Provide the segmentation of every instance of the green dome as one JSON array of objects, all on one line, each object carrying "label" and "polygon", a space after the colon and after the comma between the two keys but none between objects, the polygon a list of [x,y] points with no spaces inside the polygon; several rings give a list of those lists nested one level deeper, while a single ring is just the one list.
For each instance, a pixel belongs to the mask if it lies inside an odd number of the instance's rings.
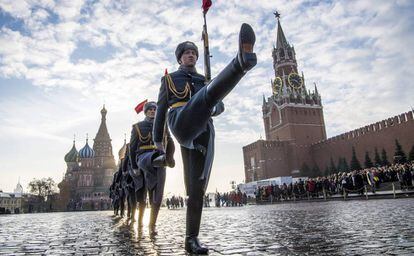
[{"label": "green dome", "polygon": [[77,162],[78,160],[78,152],[75,146],[75,142],[74,141],[73,146],[70,151],[66,154],[64,158],[65,162]]}]

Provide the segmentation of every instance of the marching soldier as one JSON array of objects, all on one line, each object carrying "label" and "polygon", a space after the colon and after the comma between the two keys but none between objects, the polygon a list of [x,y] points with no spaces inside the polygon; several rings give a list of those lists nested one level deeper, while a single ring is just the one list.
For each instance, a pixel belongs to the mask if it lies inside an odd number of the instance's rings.
[{"label": "marching soldier", "polygon": [[124,190],[122,186],[123,177],[122,166],[120,165],[118,169],[117,173],[115,177],[115,193],[117,200],[118,203],[116,212],[118,212],[118,208],[120,211],[120,216],[123,217],[124,217],[125,199],[125,195]]},{"label": "marching soldier", "polygon": [[183,160],[185,184],[188,197],[185,246],[186,252],[201,254],[208,254],[208,248],[200,244],[198,239],[203,202],[203,197],[207,187],[213,160],[214,148],[214,128],[211,116],[217,116],[225,110],[222,100],[236,85],[247,72],[256,65],[257,61],[253,48],[255,41],[255,33],[249,24],[243,24],[240,31],[238,52],[236,57],[220,72],[216,78],[206,85],[204,76],[197,73],[195,65],[199,55],[197,47],[194,43],[187,41],[179,44],[175,52],[176,58],[180,65],[177,71],[166,75],[162,78],[157,105],[158,106],[154,126],[154,141],[159,151],[163,150],[162,141],[166,119],[171,131],[181,146],[181,151]]},{"label": "marching soldier", "polygon": [[[123,174],[123,178],[122,185],[127,203],[127,218],[132,220],[130,221],[135,223],[135,215],[137,203],[136,198],[140,198],[139,196],[140,192],[145,194],[145,187],[142,191],[143,186],[139,186],[139,181],[136,182],[137,179],[133,177],[134,173],[132,171],[129,154],[129,142],[122,150],[122,158],[120,155],[121,161],[121,169]],[[138,185],[134,185],[137,183]]]},{"label": "marching soldier", "polygon": [[125,200],[126,198],[127,208],[127,219],[133,218],[133,215],[131,215],[131,197],[133,192],[134,192],[132,188],[133,186],[133,180],[130,174],[129,169],[130,169],[129,164],[129,157],[125,154],[127,153],[126,148],[126,146],[122,153],[122,156],[120,156],[121,161],[120,165],[120,169],[122,172],[122,176],[121,181],[124,198],[123,200],[125,204]]},{"label": "marching soldier", "polygon": [[[149,229],[150,235],[153,236],[157,234],[155,227],[158,214],[161,205],[165,183],[166,173],[165,167],[160,165],[157,161],[158,157],[162,155],[165,159],[164,152],[159,151],[154,145],[152,132],[154,119],[157,106],[155,102],[147,102],[144,106],[145,119],[144,120],[133,125],[131,133],[130,150],[130,155],[133,172],[138,174],[142,169],[145,179],[145,186],[148,191],[151,210]],[[169,167],[174,167],[175,163],[173,159],[174,148],[174,144],[168,133],[166,133],[166,139],[165,143],[169,153],[167,154],[168,164]],[[145,207],[145,195],[143,203],[140,202],[140,220],[139,224],[142,225],[142,218]]]},{"label": "marching soldier", "polygon": [[114,210],[114,215],[116,216],[118,215],[119,207],[119,200],[117,190],[116,178],[118,174],[118,171],[116,171],[113,176],[113,180],[111,185],[110,188],[110,195],[112,206]]}]

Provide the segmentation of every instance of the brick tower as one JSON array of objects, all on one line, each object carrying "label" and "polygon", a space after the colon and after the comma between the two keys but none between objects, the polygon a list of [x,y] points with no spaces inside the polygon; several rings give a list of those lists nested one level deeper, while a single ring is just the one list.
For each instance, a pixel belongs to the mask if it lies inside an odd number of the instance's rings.
[{"label": "brick tower", "polygon": [[246,182],[269,177],[299,175],[299,170],[302,163],[312,163],[311,155],[309,151],[311,144],[326,139],[326,135],[321,97],[318,92],[315,83],[313,92],[307,89],[303,72],[299,74],[294,47],[289,44],[284,34],[280,21],[279,13],[275,13],[277,20],[277,36],[276,43],[272,51],[274,73],[275,75],[271,82],[272,95],[267,98],[263,95],[263,102],[262,109],[266,140],[260,140],[243,148],[245,163]]},{"label": "brick tower", "polygon": [[313,93],[307,90],[303,72],[299,76],[294,47],[288,43],[282,29],[278,15],[277,16],[277,40],[272,52],[275,77],[271,82],[272,90],[273,95],[266,100],[264,97],[262,106],[266,140],[293,140],[299,145],[306,145],[326,139],[326,134],[321,99],[315,84]]}]

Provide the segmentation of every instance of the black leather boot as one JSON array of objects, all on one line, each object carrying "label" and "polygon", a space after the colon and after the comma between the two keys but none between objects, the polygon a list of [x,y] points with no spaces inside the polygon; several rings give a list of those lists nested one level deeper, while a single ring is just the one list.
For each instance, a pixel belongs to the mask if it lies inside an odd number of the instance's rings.
[{"label": "black leather boot", "polygon": [[169,140],[166,147],[166,163],[168,167],[173,168],[175,167],[175,162],[174,158],[175,146],[171,139],[171,143]]},{"label": "black leather boot", "polygon": [[209,249],[206,246],[202,245],[197,237],[186,237],[185,240],[185,249],[188,253],[197,254],[208,254]]},{"label": "black leather boot", "polygon": [[155,167],[163,167],[167,166],[166,158],[166,154],[161,154],[152,161],[152,165]]},{"label": "black leather boot", "polygon": [[198,191],[191,191],[195,194],[190,194],[188,201],[187,207],[186,218],[186,232],[185,247],[186,251],[190,253],[203,254],[208,254],[208,248],[201,245],[198,239],[198,236],[200,227],[202,211],[203,203],[203,192],[201,189]]},{"label": "black leather boot", "polygon": [[255,35],[253,30],[249,24],[243,23],[239,35],[239,47],[237,55],[207,86],[207,98],[212,108],[219,102],[232,90],[245,74],[249,70],[254,67],[257,63],[257,59],[256,54],[252,52],[255,41]]},{"label": "black leather boot", "polygon": [[253,53],[253,47],[255,43],[255,34],[252,28],[249,24],[243,23],[239,34],[239,48],[237,57],[239,64],[244,72],[246,72],[253,68],[257,63],[257,58],[255,53]]},{"label": "black leather boot", "polygon": [[149,233],[150,237],[153,237],[157,235],[158,234],[156,230],[156,222],[160,207],[159,205],[152,205],[151,207],[151,211],[149,227]]},{"label": "black leather boot", "polygon": [[136,221],[135,217],[137,205],[136,202],[132,202],[131,205],[131,214],[130,218],[131,222],[132,223]]},{"label": "black leather boot", "polygon": [[140,230],[143,226],[143,219],[146,205],[145,204],[140,202],[139,205],[138,223],[138,227]]},{"label": "black leather boot", "polygon": [[131,217],[131,213],[132,207],[131,209],[130,199],[127,199],[127,219],[128,221]]},{"label": "black leather boot", "polygon": [[169,166],[167,167],[173,168],[175,165],[175,161],[172,155],[164,154],[161,155],[157,157],[152,161],[152,165],[155,167],[164,167]]}]

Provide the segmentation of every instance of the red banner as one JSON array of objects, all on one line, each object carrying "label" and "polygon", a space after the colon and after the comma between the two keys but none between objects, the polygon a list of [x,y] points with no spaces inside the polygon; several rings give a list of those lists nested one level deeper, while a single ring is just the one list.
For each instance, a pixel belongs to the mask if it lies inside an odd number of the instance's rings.
[{"label": "red banner", "polygon": [[148,101],[147,99],[137,105],[135,108],[136,113],[138,114],[143,111],[144,106],[147,102]]},{"label": "red banner", "polygon": [[203,12],[206,13],[207,13],[212,4],[212,1],[210,0],[203,0],[202,3]]}]

